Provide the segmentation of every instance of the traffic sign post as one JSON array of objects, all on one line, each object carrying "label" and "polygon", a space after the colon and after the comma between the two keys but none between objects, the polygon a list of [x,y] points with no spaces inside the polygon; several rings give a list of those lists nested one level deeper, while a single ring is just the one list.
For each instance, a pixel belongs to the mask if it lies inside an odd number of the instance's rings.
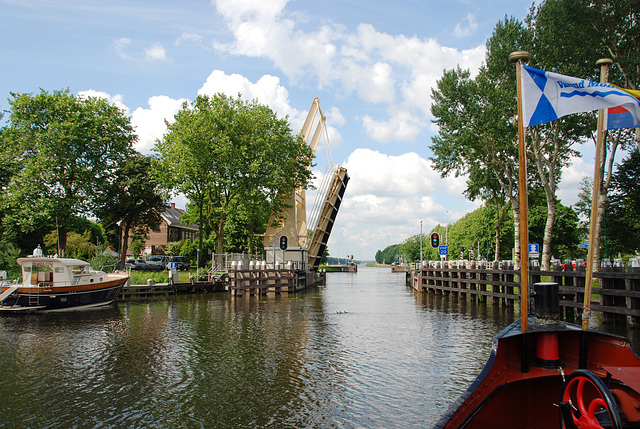
[{"label": "traffic sign post", "polygon": [[529,244],[528,247],[528,253],[530,257],[539,257],[539,245],[537,244]]},{"label": "traffic sign post", "polygon": [[442,256],[448,256],[449,252],[448,247],[448,245],[441,245],[438,247],[439,255]]}]

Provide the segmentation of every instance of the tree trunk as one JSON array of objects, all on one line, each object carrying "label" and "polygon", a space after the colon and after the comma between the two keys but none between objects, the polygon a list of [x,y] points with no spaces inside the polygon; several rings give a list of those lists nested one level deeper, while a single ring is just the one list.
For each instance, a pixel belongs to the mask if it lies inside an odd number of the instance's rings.
[{"label": "tree trunk", "polygon": [[[600,245],[606,204],[608,197],[608,191],[613,173],[614,159],[619,145],[623,130],[618,130],[615,132],[609,131],[605,132],[605,144],[602,145],[602,154],[601,152],[602,163],[600,167],[603,180],[599,187],[597,214],[594,243],[589,243],[589,246],[594,246],[593,250],[593,271],[596,272],[600,271],[601,251]],[[611,147],[608,161],[607,158],[607,140],[611,137]]]},{"label": "tree trunk", "polygon": [[123,233],[121,246],[120,259],[120,269],[123,270],[125,269],[126,258],[128,247],[128,241],[130,229],[129,224],[125,221],[122,222],[123,228]]},{"label": "tree trunk", "polygon": [[507,208],[506,205],[502,205],[502,207],[496,209],[496,249],[495,253],[494,260],[500,260],[500,254],[501,246],[500,242],[501,234],[501,230],[504,220],[504,218],[507,212]]},{"label": "tree trunk", "polygon": [[600,192],[598,199],[598,203],[596,225],[596,232],[594,240],[594,243],[589,242],[589,246],[594,246],[593,250],[593,272],[599,272],[600,270],[602,233],[605,210],[608,198],[606,190]]},{"label": "tree trunk", "polygon": [[204,224],[203,208],[204,204],[204,199],[200,198],[198,202],[199,216],[199,240],[198,251],[199,249],[198,255],[199,257],[197,261],[197,266],[200,267],[201,263],[200,259],[202,258],[203,248]]},{"label": "tree trunk", "polygon": [[520,253],[520,231],[521,225],[519,205],[518,198],[513,198],[511,201],[512,205],[512,209],[514,221],[514,230],[515,238],[514,236],[515,256],[515,269],[519,269],[521,260]]},{"label": "tree trunk", "polygon": [[226,219],[226,217],[222,212],[220,220],[218,224],[217,241],[217,246],[216,253],[220,254],[224,253],[224,227]]},{"label": "tree trunk", "polygon": [[253,219],[250,223],[249,232],[249,236],[248,234],[249,239],[248,254],[252,255],[253,253],[253,235],[254,225],[255,221]]},{"label": "tree trunk", "polygon": [[65,250],[67,242],[67,236],[68,230],[66,226],[59,226],[58,229],[58,247],[57,252],[59,257],[65,257]]},{"label": "tree trunk", "polygon": [[556,207],[554,195],[547,194],[547,218],[544,232],[543,245],[543,250],[541,262],[541,269],[545,271],[549,270],[549,264],[551,253],[552,239],[552,235],[556,214]]},{"label": "tree trunk", "polygon": [[495,239],[496,245],[494,257],[494,260],[499,260],[500,248],[500,226],[497,222],[495,230]]}]

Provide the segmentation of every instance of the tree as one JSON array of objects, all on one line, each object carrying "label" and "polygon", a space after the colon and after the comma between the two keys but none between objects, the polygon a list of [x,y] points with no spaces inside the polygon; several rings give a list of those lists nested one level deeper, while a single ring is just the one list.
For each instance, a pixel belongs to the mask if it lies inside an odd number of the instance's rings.
[{"label": "tree", "polygon": [[[548,246],[548,250],[549,256],[553,256],[558,259],[563,259],[569,257],[583,256],[578,253],[578,246],[580,239],[578,224],[578,214],[570,207],[565,206],[556,200],[554,205],[555,210],[553,234],[550,238]],[[546,235],[548,232],[548,206],[547,195],[544,189],[536,188],[531,191],[529,195],[529,231],[530,243],[539,243],[546,239]]]},{"label": "tree", "polygon": [[[508,201],[516,220],[515,236],[518,247],[519,227],[517,126],[514,119],[516,112],[516,95],[515,74],[508,60],[510,52],[528,49],[532,43],[530,30],[517,20],[511,18],[497,24],[493,35],[487,43],[486,64],[475,79],[471,79],[470,72],[459,69],[445,72],[432,93],[433,102],[431,110],[439,129],[430,146],[435,156],[430,158],[434,163],[434,168],[444,176],[451,174],[468,175],[466,195],[473,199],[484,196],[505,208]],[[500,231],[496,229],[496,239],[500,238]],[[495,227],[501,227],[499,221]]]},{"label": "tree", "polygon": [[140,256],[144,249],[145,243],[148,238],[148,236],[145,232],[134,230],[131,235],[132,238],[131,243],[131,253],[136,257]]},{"label": "tree", "polygon": [[100,98],[73,96],[68,89],[49,93],[43,90],[37,95],[11,93],[9,121],[2,134],[0,156],[3,162],[8,162],[11,174],[6,187],[5,203],[9,209],[12,221],[25,232],[33,231],[44,223],[58,220],[60,232],[60,247],[65,249],[70,219],[76,215],[85,215],[90,213],[95,202],[94,197],[105,184],[109,183],[114,172],[132,150],[132,146],[136,138],[128,118],[122,110]]},{"label": "tree", "polygon": [[234,213],[240,210],[247,210],[247,219],[260,218],[255,215],[256,210],[267,213],[278,212],[284,207],[283,195],[287,195],[297,188],[306,188],[311,174],[309,169],[313,153],[300,136],[293,136],[286,119],[278,119],[273,111],[255,100],[250,102],[217,94],[212,97],[201,95],[190,105],[185,103],[172,124],[167,124],[168,131],[154,148],[158,155],[155,165],[158,176],[167,187],[186,195],[192,204],[188,209],[196,214],[200,228],[200,247],[202,249],[205,223],[211,225],[217,240],[217,253],[224,253],[225,226]]},{"label": "tree", "polygon": [[[612,2],[601,0],[547,0],[531,12],[529,22],[535,22],[536,32],[536,50],[542,50],[547,67],[565,74],[599,80],[599,69],[594,66],[599,58],[610,57],[614,62],[609,74],[609,81],[628,89],[637,89],[640,78],[640,69],[637,65],[640,54],[640,39],[638,35],[638,23],[640,19],[640,6],[637,0],[623,0]],[[594,246],[594,266],[597,271],[600,265],[600,240],[608,192],[611,181],[616,151],[620,148],[629,149],[633,144],[640,148],[640,130],[616,130],[606,132],[600,168],[602,181],[599,185],[598,207],[595,242],[589,244]],[[576,115],[586,117],[591,123],[584,129],[583,136],[590,136],[595,144],[595,115]]]},{"label": "tree", "polygon": [[151,167],[151,158],[135,153],[130,156],[114,173],[112,180],[98,193],[97,204],[95,213],[103,222],[107,230],[117,231],[120,253],[120,268],[124,269],[128,247],[130,232],[135,231],[146,235],[149,230],[155,230],[159,228],[161,221],[161,213],[168,207],[159,184],[153,177]]},{"label": "tree", "polygon": [[640,180],[640,151],[634,150],[620,165],[613,177],[612,184],[612,191],[606,218],[607,222],[607,235],[609,239],[608,244],[614,254],[620,253],[633,254],[640,248],[640,221],[638,217],[640,210],[640,188],[638,184]]}]

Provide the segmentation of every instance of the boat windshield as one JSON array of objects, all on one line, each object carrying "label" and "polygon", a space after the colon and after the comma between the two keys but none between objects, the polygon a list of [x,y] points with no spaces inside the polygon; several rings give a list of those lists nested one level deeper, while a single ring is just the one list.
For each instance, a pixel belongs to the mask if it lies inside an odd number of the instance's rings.
[{"label": "boat windshield", "polygon": [[53,263],[34,263],[30,266],[27,265],[23,267],[23,275],[25,279],[31,278],[31,284],[37,284],[43,282],[53,282]]},{"label": "boat windshield", "polygon": [[75,265],[71,267],[71,268],[74,275],[88,274],[92,272],[89,265]]}]

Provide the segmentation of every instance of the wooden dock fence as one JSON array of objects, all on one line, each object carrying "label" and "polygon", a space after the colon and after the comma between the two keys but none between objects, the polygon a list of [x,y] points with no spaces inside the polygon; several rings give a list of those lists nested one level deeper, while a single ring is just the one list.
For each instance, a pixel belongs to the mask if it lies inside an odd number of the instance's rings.
[{"label": "wooden dock fence", "polygon": [[237,264],[233,264],[228,272],[228,283],[227,288],[234,296],[241,296],[248,292],[251,295],[273,292],[277,294],[284,292],[296,292],[323,280],[323,274],[304,270],[297,269],[291,264],[280,266],[277,262],[273,268],[262,262],[254,264],[250,263],[247,269],[241,263]]},{"label": "wooden dock fence", "polygon": [[[520,270],[515,270],[512,261],[493,262],[479,261],[424,261],[421,267],[417,262],[407,274],[407,282],[417,291],[449,294],[462,298],[485,302],[490,299],[495,303],[512,306],[519,301],[519,284]],[[592,288],[592,311],[600,312],[605,322],[624,323],[628,322],[634,326],[640,326],[640,270],[637,260],[632,259],[629,268],[625,269],[621,262],[610,266],[603,267],[601,271],[594,273],[593,277],[598,280],[600,286]],[[548,281],[558,283],[560,291],[560,306],[563,319],[573,323],[580,317],[584,300],[584,290],[586,273],[583,261],[578,260],[574,268],[570,261],[565,262],[565,269],[558,260],[551,271],[542,271],[533,263],[529,270],[530,284]]]}]

